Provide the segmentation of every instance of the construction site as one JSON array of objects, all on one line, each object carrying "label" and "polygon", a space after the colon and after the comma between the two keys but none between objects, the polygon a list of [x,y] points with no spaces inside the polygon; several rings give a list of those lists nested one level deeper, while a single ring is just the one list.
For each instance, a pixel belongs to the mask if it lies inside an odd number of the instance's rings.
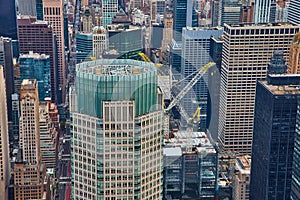
[{"label": "construction site", "polygon": [[[164,178],[164,199],[199,199],[232,199],[233,185],[235,173],[235,168],[237,155],[233,152],[225,152],[220,150],[216,141],[213,140],[210,134],[205,128],[200,126],[200,119],[207,116],[201,113],[201,106],[199,104],[193,114],[190,116],[180,102],[183,98],[208,71],[211,67],[215,66],[215,62],[210,62],[196,70],[188,76],[178,80],[173,75],[169,65],[156,64],[158,75],[158,85],[162,91],[164,96]],[[138,53],[145,62],[151,62],[151,60],[143,53]],[[191,104],[196,103],[191,100]]]}]

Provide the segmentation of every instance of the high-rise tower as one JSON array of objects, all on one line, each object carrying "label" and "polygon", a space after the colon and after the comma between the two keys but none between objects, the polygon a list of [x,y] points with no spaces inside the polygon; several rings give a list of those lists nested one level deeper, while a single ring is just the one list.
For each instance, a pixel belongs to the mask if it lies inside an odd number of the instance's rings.
[{"label": "high-rise tower", "polygon": [[17,38],[17,28],[16,9],[15,5],[16,1],[14,0],[2,0],[4,1],[0,1],[0,36],[8,37],[12,39],[12,40],[16,40]]},{"label": "high-rise tower", "polygon": [[161,94],[157,88],[157,72],[154,64],[131,60],[110,60],[102,59],[78,64],[76,74],[76,85],[70,94],[71,100],[70,108],[73,137],[73,173],[74,189],[73,193],[75,199],[110,199],[114,198],[127,199],[162,199],[162,193],[162,123],[162,115]]},{"label": "high-rise tower", "polygon": [[300,9],[300,0],[292,0],[289,2],[288,13],[288,19],[287,17],[288,22],[289,22],[295,25],[300,25],[299,11]]},{"label": "high-rise tower", "polygon": [[32,79],[26,79],[22,81],[20,93],[20,150],[16,161],[14,167],[14,196],[16,200],[35,199],[42,199],[45,194],[43,193],[48,190],[45,188],[46,166],[41,163],[40,138],[39,113],[38,87],[36,80]]},{"label": "high-rise tower", "polygon": [[14,75],[13,56],[12,42],[11,38],[8,38],[0,37],[0,65],[4,66],[3,67],[4,74],[6,85],[6,99],[8,115],[8,120],[11,121],[12,119],[12,114],[11,116],[12,110],[12,100],[11,96],[14,92]]},{"label": "high-rise tower", "polygon": [[8,188],[10,181],[10,170],[9,153],[8,132],[8,124],[7,111],[6,98],[4,98],[6,95],[5,78],[4,80],[3,66],[0,65],[0,94],[2,98],[1,97],[0,100],[0,142],[1,140],[0,147],[1,150],[0,155],[0,190],[1,194],[0,196],[0,200],[4,200],[8,199]]},{"label": "high-rise tower", "polygon": [[44,21],[40,21],[35,18],[37,17],[25,16],[18,16],[18,32],[19,44],[20,54],[27,54],[31,51],[41,54],[49,55],[50,63],[50,75],[51,93],[51,97],[52,101],[56,102],[56,98],[58,85],[57,76],[58,76],[57,71],[56,48],[55,41],[53,36],[53,32],[52,28],[48,22]]},{"label": "high-rise tower", "polygon": [[38,92],[38,88],[36,80],[32,79],[26,79],[22,81],[20,93],[20,106],[21,110],[20,123],[20,148],[24,151],[22,152],[23,160],[34,165],[39,163],[41,158],[40,153],[39,125],[39,105]]},{"label": "high-rise tower", "polygon": [[300,32],[295,35],[294,40],[290,48],[288,63],[288,73],[291,74],[300,74]]},{"label": "high-rise tower", "polygon": [[[182,37],[182,43],[181,76],[186,77],[198,70],[210,61],[210,39],[212,36],[217,37],[221,36],[223,31],[220,29],[208,29],[194,28],[189,27],[183,28]],[[188,94],[183,98],[181,102],[188,115],[191,117],[196,110],[199,105],[201,108],[201,113],[200,126],[203,130],[206,129],[207,105],[208,89],[207,85],[208,81],[208,76],[206,73],[198,82]],[[186,81],[190,81],[193,77],[189,77],[183,84],[184,85],[188,84]]]},{"label": "high-rise tower", "polygon": [[118,0],[103,0],[102,3],[102,21],[103,19],[102,25],[106,28],[108,24],[111,24],[112,22],[113,17],[118,13]]},{"label": "high-rise tower", "polygon": [[268,23],[270,19],[270,11],[272,0],[255,0],[254,22],[257,23]]},{"label": "high-rise tower", "polygon": [[253,24],[245,25],[229,25],[225,24],[224,31],[224,39],[222,59],[221,72],[220,98],[219,117],[219,127],[218,129],[219,143],[223,149],[236,151],[240,153],[251,153],[251,149],[254,117],[254,108],[256,81],[266,77],[268,64],[275,50],[283,50],[284,60],[287,60],[290,46],[293,40],[294,34],[299,31],[299,27],[288,24],[258,25]]},{"label": "high-rise tower", "polygon": [[[299,108],[299,101],[300,93],[299,91],[300,75],[291,75],[273,74],[268,76],[267,81],[259,81],[257,84],[255,106],[255,117],[254,124],[251,169],[250,199],[275,199],[290,200],[292,176],[293,170],[299,169],[298,165],[294,166],[293,165],[294,145],[295,138],[297,134],[297,127],[299,126],[297,118],[297,111]],[[300,160],[296,156],[295,159]]]},{"label": "high-rise tower", "polygon": [[57,43],[58,63],[58,74],[57,72],[58,76],[57,78],[60,91],[61,89],[62,95],[62,102],[66,101],[65,100],[65,88],[67,80],[67,69],[65,61],[65,56],[64,25],[64,18],[63,5],[63,1],[61,0],[43,0],[43,2],[44,20],[49,22],[51,25],[53,30],[53,34],[55,34],[57,39]]}]

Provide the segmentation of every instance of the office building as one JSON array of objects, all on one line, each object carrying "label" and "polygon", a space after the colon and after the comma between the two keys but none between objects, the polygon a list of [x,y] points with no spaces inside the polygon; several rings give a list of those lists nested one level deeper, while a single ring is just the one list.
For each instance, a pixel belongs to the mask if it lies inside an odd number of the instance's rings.
[{"label": "office building", "polygon": [[50,73],[51,95],[52,102],[56,102],[57,98],[56,99],[57,94],[58,84],[57,75],[58,77],[57,68],[57,54],[55,42],[53,35],[54,34],[52,28],[48,22],[44,21],[38,21],[35,17],[27,16],[18,16],[18,30],[19,44],[20,54],[29,54],[30,50],[36,53],[48,55],[50,60]]},{"label": "office building", "polygon": [[[12,95],[12,129],[13,141],[18,144],[19,138],[19,126],[20,110],[20,106],[19,95],[16,93]],[[10,139],[12,139],[11,137]]]},{"label": "office building", "polygon": [[197,14],[193,8],[193,0],[175,0],[174,3],[174,9],[173,22],[174,28],[173,37],[175,40],[176,41],[181,41],[182,37],[182,28],[187,27],[197,27],[198,25],[198,18]]},{"label": "office building", "polygon": [[109,50],[116,50],[121,54],[121,58],[125,58],[126,59],[128,58],[133,59],[139,57],[138,53],[142,51],[142,30],[140,27],[132,26],[126,29],[123,25],[110,25],[109,27],[108,25],[109,45]]},{"label": "office building", "polygon": [[163,36],[163,31],[164,27],[163,24],[156,23],[152,23],[150,27],[150,50],[153,50],[161,48],[162,44]]},{"label": "office building", "polygon": [[[186,27],[188,28],[183,28],[182,47],[181,69],[181,73],[182,77],[186,77],[198,70],[206,64],[211,61],[210,56],[210,37],[220,37],[223,31],[220,29],[210,29],[192,28]],[[189,116],[192,116],[196,110],[199,105],[201,108],[200,129],[206,129],[207,113],[207,109],[208,87],[207,85],[208,81],[208,74],[206,73],[193,88],[181,101],[182,106],[186,111]],[[193,76],[184,81],[183,86],[187,84],[188,81],[192,80]]]},{"label": "office building", "polygon": [[300,33],[297,33],[294,38],[293,42],[290,48],[288,63],[288,73],[291,74],[300,74]]},{"label": "office building", "polygon": [[15,1],[13,0],[4,0],[0,2],[0,36],[7,37],[11,38],[13,40],[17,40],[17,25]]},{"label": "office building", "polygon": [[[51,24],[53,32],[56,36],[57,44],[57,61],[58,59],[57,68],[57,72],[58,76],[56,77],[59,88],[59,89],[62,93],[61,96],[62,98],[59,97],[58,99],[61,99],[63,103],[65,100],[65,88],[67,81],[67,73],[68,71],[66,66],[65,55],[65,48],[64,23],[63,0],[43,0],[43,10],[44,20],[49,22]],[[58,94],[58,92],[55,93]],[[62,102],[57,102],[60,103]]]},{"label": "office building", "polygon": [[164,16],[164,20],[163,24],[164,24],[163,30],[163,34],[162,49],[163,52],[166,51],[169,45],[172,41],[173,37],[173,14],[170,12],[166,12]]},{"label": "office building", "polygon": [[[8,188],[10,181],[10,168],[9,155],[8,130],[8,124],[7,109],[6,98],[1,98],[0,101],[0,134],[1,134],[0,138],[1,142],[0,146],[1,150],[0,155],[0,186],[0,190],[1,194],[0,199],[4,200],[8,199]],[[4,67],[0,65],[0,93],[1,97],[5,97],[6,95],[6,89],[3,68]]]},{"label": "office building", "polygon": [[85,8],[87,9],[85,10],[82,18],[83,22],[82,27],[83,25],[83,32],[87,33],[91,33],[92,31],[93,26],[92,21],[92,16],[89,9]]},{"label": "office building", "polygon": [[11,96],[14,92],[14,76],[13,71],[14,73],[13,58],[12,41],[10,38],[0,37],[0,65],[2,65],[4,70],[4,74],[6,86],[6,97],[7,107],[8,117],[8,121],[11,121],[12,119],[12,114],[11,116],[12,110],[12,101]]},{"label": "office building", "polygon": [[214,0],[212,6],[212,26],[214,27],[221,26],[221,22],[222,10],[222,1],[220,0]]},{"label": "office building", "polygon": [[43,20],[43,0],[36,0],[36,14],[37,20]]},{"label": "office building", "polygon": [[300,79],[299,75],[288,75],[276,74],[274,75],[268,75],[268,81],[258,81],[256,90],[255,113],[252,153],[251,170],[250,199],[282,199],[289,200],[291,193],[291,185],[293,168],[294,140],[296,135],[297,119],[298,100],[300,95],[299,88]]},{"label": "office building", "polygon": [[14,166],[14,197],[16,200],[35,199],[43,199],[45,196],[44,192],[46,191],[45,188],[46,166],[41,163],[40,139],[39,118],[39,108],[38,91],[37,82],[33,79],[26,79],[22,81],[20,95],[20,108],[21,113],[20,120],[20,148],[17,159]]},{"label": "office building", "polygon": [[222,0],[221,24],[223,27],[224,23],[229,24],[239,23],[241,19],[242,3],[240,0]]},{"label": "office building", "polygon": [[157,72],[154,64],[145,62],[124,59],[112,60],[103,59],[79,64],[76,69],[76,85],[71,92],[70,96],[71,100],[70,108],[71,116],[71,124],[73,136],[72,140],[73,156],[72,154],[73,171],[72,178],[74,182],[73,194],[75,199],[109,199],[113,198],[132,199],[162,199],[162,193],[162,100],[161,93],[157,87]]},{"label": "office building", "polygon": [[42,159],[41,162],[46,164],[47,169],[52,169],[56,170],[56,161],[57,153],[56,149],[57,145],[57,141],[58,135],[54,125],[51,120],[49,113],[50,106],[51,104],[47,102],[44,101],[39,103],[39,119],[40,139],[40,147]]},{"label": "office building", "polygon": [[257,23],[266,23],[270,22],[270,11],[272,0],[255,0],[254,22]]},{"label": "office building", "polygon": [[195,199],[212,200],[216,199],[218,169],[217,171],[218,155],[215,149],[204,132],[176,132],[173,137],[167,140],[163,149],[164,177],[164,199]]},{"label": "office building", "polygon": [[38,89],[36,80],[32,79],[26,79],[22,81],[20,95],[20,106],[21,110],[20,125],[20,147],[23,151],[22,152],[22,157],[24,161],[33,165],[39,164],[41,159],[40,150],[39,127],[39,110]]},{"label": "office building", "polygon": [[300,19],[298,15],[299,15],[300,5],[300,0],[290,0],[288,8],[288,14],[287,21],[295,25],[300,25]]},{"label": "office building", "polygon": [[243,4],[241,14],[241,18],[240,22],[243,23],[253,23],[254,21],[254,10],[255,8],[254,1],[250,1],[248,2]]},{"label": "office building", "polygon": [[250,188],[250,178],[251,160],[251,156],[247,155],[243,156],[239,156],[236,158],[236,162],[235,166],[236,170],[234,178],[234,184],[233,188],[234,188],[233,192],[234,194],[233,195],[235,200],[249,200]]},{"label": "office building", "polygon": [[37,15],[37,11],[36,8],[37,10],[36,4],[37,4],[36,0],[19,0],[18,3],[18,13],[22,15],[26,15],[35,16]]},{"label": "office building", "polygon": [[164,15],[165,11],[166,1],[162,0],[151,0],[150,3],[150,16],[151,20],[155,22],[157,17],[157,16]]},{"label": "office building", "polygon": [[34,52],[30,51],[29,54],[21,54],[19,58],[20,70],[20,79],[21,81],[25,79],[36,79],[37,83],[38,83],[39,101],[44,101],[45,98],[51,98],[51,94],[50,73],[50,59],[49,55],[33,53]]},{"label": "office building", "polygon": [[106,28],[108,24],[111,24],[112,22],[113,17],[118,13],[118,0],[103,0],[102,3],[102,25]]},{"label": "office building", "polygon": [[86,33],[80,32],[82,33],[77,33],[75,37],[76,37],[76,63],[78,64],[82,62],[90,61],[93,54],[93,34],[91,33]]},{"label": "office building", "polygon": [[[219,143],[222,149],[234,151],[244,154],[251,154],[252,139],[254,116],[255,90],[256,86],[256,80],[265,79],[267,72],[267,67],[275,49],[283,51],[284,59],[287,60],[290,46],[293,40],[294,35],[299,31],[299,27],[288,24],[282,24],[278,23],[273,25],[261,24],[256,24],[225,25],[224,30],[224,37],[221,72],[220,98],[219,117],[219,127],[218,129]],[[262,48],[262,43],[268,48]]]},{"label": "office building", "polygon": [[297,117],[296,122],[297,126],[296,127],[296,131],[294,137],[294,145],[293,164],[292,178],[291,189],[291,200],[296,200],[300,199],[300,135],[299,128],[298,124],[300,123],[299,119],[300,111],[300,107],[298,102],[297,111]]},{"label": "office building", "polygon": [[102,58],[102,54],[107,50],[109,45],[108,44],[108,34],[107,30],[102,27],[94,27],[93,32],[93,36],[92,34],[93,40],[93,57],[95,57],[97,59]]}]

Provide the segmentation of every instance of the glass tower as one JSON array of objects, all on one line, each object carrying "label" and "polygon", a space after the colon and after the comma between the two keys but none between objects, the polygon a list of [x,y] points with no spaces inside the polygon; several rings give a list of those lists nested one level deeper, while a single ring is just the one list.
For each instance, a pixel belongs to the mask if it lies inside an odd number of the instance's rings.
[{"label": "glass tower", "polygon": [[74,182],[73,194],[75,199],[143,199],[162,199],[162,189],[162,119],[162,100],[157,90],[157,72],[154,64],[131,60],[110,60],[103,59],[79,64],[76,68],[76,84],[71,93],[71,103],[70,108],[73,139],[73,151],[72,160],[73,170],[72,178]]},{"label": "glass tower", "polygon": [[19,59],[20,67],[20,80],[29,79],[36,79],[38,84],[39,101],[44,101],[44,99],[51,96],[50,74],[50,57],[47,55],[34,53],[30,52],[29,54],[24,54],[20,55]]},{"label": "glass tower", "polygon": [[[264,81],[257,82],[255,108],[255,115],[253,137],[251,174],[250,195],[250,199],[281,199],[290,200],[291,186],[293,169],[298,169],[293,166],[294,141],[296,136],[297,119],[297,111],[299,95],[300,93],[298,87],[300,80],[299,75],[295,75],[297,84],[295,86],[295,78],[293,81],[290,75],[268,75],[268,82]],[[281,78],[285,76],[285,80]]]},{"label": "glass tower", "polygon": [[16,13],[15,0],[3,0],[1,1],[0,2],[0,36],[8,37],[12,39],[12,40],[16,40],[17,38],[17,24]]}]

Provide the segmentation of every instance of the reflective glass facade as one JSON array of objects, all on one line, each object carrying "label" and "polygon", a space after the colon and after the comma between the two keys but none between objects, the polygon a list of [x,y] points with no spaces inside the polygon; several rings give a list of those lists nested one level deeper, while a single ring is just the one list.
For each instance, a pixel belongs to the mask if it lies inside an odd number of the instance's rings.
[{"label": "reflective glass facade", "polygon": [[[76,77],[76,83],[78,102],[78,111],[93,116],[102,117],[102,101],[117,100],[135,100],[135,115],[138,116],[149,112],[155,109],[157,101],[156,98],[157,90],[157,73],[155,67],[152,63],[148,63],[131,60],[97,60],[92,62],[77,64]],[[125,75],[127,72],[132,74]]]},{"label": "reflective glass facade", "polygon": [[253,138],[251,175],[250,196],[251,199],[281,199],[290,200],[291,189],[292,171],[294,145],[294,139],[296,132],[296,125],[297,107],[299,94],[299,90],[295,87],[287,85],[272,85],[265,82],[258,82],[256,90],[255,116]]},{"label": "reflective glass facade", "polygon": [[51,96],[50,74],[50,57],[48,56],[36,54],[27,54],[25,55],[21,55],[19,59],[20,65],[20,80],[27,79],[36,79],[38,84],[39,100],[40,101],[44,101],[44,99]]},{"label": "reflective glass facade", "polygon": [[17,38],[17,24],[16,13],[15,0],[1,0],[0,3],[0,36],[9,37],[16,41]]}]

